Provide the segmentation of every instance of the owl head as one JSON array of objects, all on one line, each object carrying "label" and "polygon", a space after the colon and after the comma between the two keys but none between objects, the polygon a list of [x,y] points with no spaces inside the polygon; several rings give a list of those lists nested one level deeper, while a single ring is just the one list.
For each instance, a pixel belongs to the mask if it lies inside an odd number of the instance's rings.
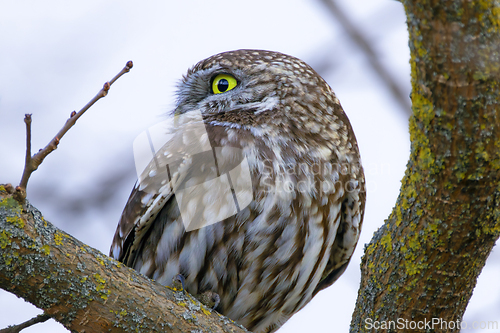
[{"label": "owl head", "polygon": [[221,53],[201,61],[191,68],[178,85],[176,114],[199,110],[208,120],[217,121],[231,127],[257,127],[267,134],[276,126],[284,131],[304,131],[312,134],[320,132],[326,124],[346,119],[335,95],[324,79],[302,60],[277,52],[245,49]]}]

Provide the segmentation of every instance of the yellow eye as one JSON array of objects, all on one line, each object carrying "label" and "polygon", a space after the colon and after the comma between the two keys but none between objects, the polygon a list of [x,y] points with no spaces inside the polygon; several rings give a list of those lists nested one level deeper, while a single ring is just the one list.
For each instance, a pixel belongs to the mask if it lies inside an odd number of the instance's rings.
[{"label": "yellow eye", "polygon": [[236,79],[232,76],[228,74],[218,74],[214,79],[212,83],[212,90],[214,94],[219,94],[231,90],[236,87],[238,83]]}]

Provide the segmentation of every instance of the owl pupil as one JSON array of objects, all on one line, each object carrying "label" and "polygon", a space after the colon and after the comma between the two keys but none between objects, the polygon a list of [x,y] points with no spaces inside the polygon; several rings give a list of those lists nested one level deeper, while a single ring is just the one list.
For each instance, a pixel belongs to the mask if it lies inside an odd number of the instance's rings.
[{"label": "owl pupil", "polygon": [[229,82],[225,79],[221,79],[217,84],[217,86],[220,92],[225,92],[229,87]]}]

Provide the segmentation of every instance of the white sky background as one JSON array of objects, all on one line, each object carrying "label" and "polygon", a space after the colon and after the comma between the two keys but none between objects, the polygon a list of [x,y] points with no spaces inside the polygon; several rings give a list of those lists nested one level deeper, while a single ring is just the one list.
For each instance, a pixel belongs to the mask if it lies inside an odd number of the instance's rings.
[{"label": "white sky background", "polygon": [[[3,135],[0,144],[0,183],[18,183],[22,173],[25,149],[24,113],[33,113],[32,136],[32,151],[45,146],[61,127],[72,110],[78,110],[90,100],[106,81],[110,79],[131,59],[135,67],[111,87],[109,95],[91,108],[63,138],[59,146],[32,176],[28,188],[28,198],[52,223],[84,242],[107,254],[119,216],[134,183],[133,164],[132,142],[141,131],[162,120],[162,115],[174,105],[175,84],[191,65],[215,53],[242,48],[269,49],[297,56],[320,70],[335,91],[351,121],[359,143],[368,183],[368,195],[364,227],[358,247],[346,272],[333,286],[317,295],[315,299],[281,329],[281,333],[304,332],[347,332],[356,299],[360,276],[359,265],[364,246],[388,216],[396,200],[409,153],[409,136],[406,116],[368,65],[365,57],[318,2],[297,0],[205,1],[136,2],[120,0],[74,2],[49,0],[43,1],[19,1],[3,0],[0,9],[0,127]],[[409,95],[410,90],[409,55],[404,10],[399,2],[388,0],[344,0],[338,2],[372,42],[380,58]],[[496,247],[481,275],[464,319],[469,322],[495,320],[500,323],[500,255]],[[42,311],[0,289],[0,328],[27,320]],[[124,181],[118,188],[119,194],[110,202],[95,199],[100,205],[83,206],[77,211],[60,212],[62,199],[85,198],[105,190],[107,175],[123,174]],[[52,320],[22,332],[68,332]]]}]

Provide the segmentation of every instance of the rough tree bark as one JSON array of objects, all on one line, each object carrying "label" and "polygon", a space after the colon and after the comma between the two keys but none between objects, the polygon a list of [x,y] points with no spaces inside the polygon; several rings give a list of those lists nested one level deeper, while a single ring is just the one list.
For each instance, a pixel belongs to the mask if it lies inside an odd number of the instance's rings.
[{"label": "rough tree bark", "polygon": [[40,212],[27,203],[23,207],[14,198],[8,186],[0,185],[0,288],[9,291],[33,304],[58,321],[72,332],[214,332],[246,332],[246,330],[235,324],[229,319],[209,310],[189,295],[160,285],[63,232],[44,219]]},{"label": "rough tree bark", "polygon": [[[362,279],[351,327],[352,332],[373,331],[373,323],[377,320],[379,325],[391,321],[422,323],[438,317],[450,325],[437,325],[428,331],[439,332],[460,330],[452,321],[461,320],[479,275],[491,250],[500,234],[499,186],[500,152],[500,5],[498,1],[454,1],[404,0],[410,41],[413,115],[410,120],[411,153],[397,203],[385,224],[380,228],[366,248],[361,265]],[[409,330],[407,325],[400,329],[388,329],[393,332]],[[420,332],[429,328],[421,326]]]}]

